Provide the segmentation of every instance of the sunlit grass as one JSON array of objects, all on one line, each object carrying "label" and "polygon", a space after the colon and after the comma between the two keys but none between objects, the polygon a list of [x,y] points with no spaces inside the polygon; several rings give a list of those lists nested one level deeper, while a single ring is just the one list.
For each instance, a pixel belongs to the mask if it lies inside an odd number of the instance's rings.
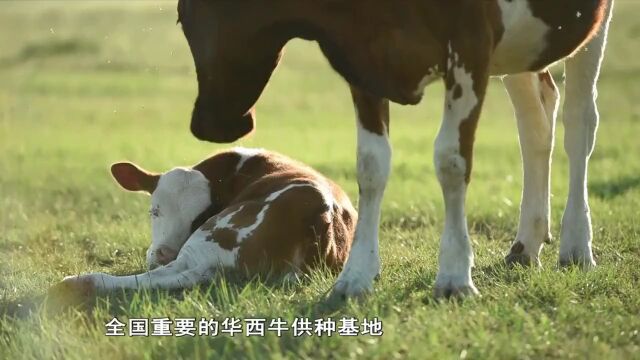
[{"label": "sunlit grass", "polygon": [[[393,174],[385,198],[381,238],[383,273],[374,294],[362,302],[329,312],[319,301],[334,280],[329,272],[318,272],[297,287],[282,286],[276,282],[221,277],[208,287],[178,292],[125,293],[99,299],[92,313],[52,314],[42,307],[42,297],[49,287],[67,275],[88,272],[130,273],[144,268],[144,252],[150,240],[145,197],[121,192],[108,175],[109,163],[127,158],[155,171],[194,163],[224,146],[195,141],[187,129],[196,83],[188,48],[175,22],[174,2],[3,1],[0,14],[0,310],[0,358],[210,358],[224,355],[229,357],[376,358],[530,358],[537,357],[610,358],[637,358],[640,347],[639,245],[640,155],[640,104],[638,49],[638,2],[619,0],[600,89],[601,122],[597,148],[591,162],[590,185],[597,269],[589,273],[556,270],[558,240],[543,249],[543,270],[503,269],[500,261],[515,234],[521,190],[521,171],[516,128],[508,100],[498,81],[492,83],[477,137],[475,166],[467,205],[476,258],[474,280],[483,296],[460,303],[435,303],[431,295],[437,267],[438,241],[443,219],[441,195],[432,166],[432,146],[441,113],[442,91],[436,84],[428,89],[422,106],[410,108],[394,107],[391,127],[394,150]],[[340,183],[356,202],[354,117],[347,87],[329,68],[314,44],[294,40],[287,48],[285,59],[258,105],[258,131],[238,144],[272,149],[308,163]],[[123,321],[132,317],[285,317],[379,317],[384,323],[384,336],[317,338],[220,336],[213,338],[106,338],[104,324],[116,314]],[[563,127],[558,126],[552,185],[553,234],[558,238],[560,218],[567,193],[567,160],[562,147]]]}]

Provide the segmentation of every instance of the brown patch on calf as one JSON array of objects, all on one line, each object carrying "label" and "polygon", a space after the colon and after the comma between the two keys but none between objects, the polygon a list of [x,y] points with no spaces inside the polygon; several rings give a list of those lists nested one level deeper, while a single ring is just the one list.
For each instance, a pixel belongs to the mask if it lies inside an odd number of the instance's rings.
[{"label": "brown patch on calf", "polygon": [[242,203],[243,208],[241,212],[236,213],[230,220],[231,225],[232,223],[233,228],[238,229],[249,227],[255,223],[260,212],[268,204],[258,201],[252,202]]},{"label": "brown patch on calf", "polygon": [[551,64],[572,54],[590,40],[597,32],[603,22],[608,0],[565,0],[561,2],[551,1],[528,0],[533,16],[540,19],[550,27],[546,37],[547,47],[531,66],[529,70],[538,71]]},{"label": "brown patch on calf", "polygon": [[[241,243],[239,253],[239,266],[251,273],[261,272],[267,269],[279,272],[286,271],[294,265],[304,271],[323,263],[333,270],[339,270],[346,260],[354,232],[356,215],[355,210],[340,189],[330,184],[328,190],[332,193],[333,203],[330,208],[316,185],[317,178],[314,182],[304,181],[296,173],[284,173],[277,182],[268,177],[258,186],[270,187],[266,183],[278,186],[265,194],[265,198],[275,191],[281,190],[293,183],[304,184],[304,186],[290,188],[271,201],[260,225]],[[250,214],[246,214],[247,218],[252,218],[251,227],[256,221],[255,211],[249,210]],[[245,217],[244,209],[235,216]]]},{"label": "brown patch on calf", "polygon": [[220,212],[219,207],[213,203],[207,208],[207,209],[197,216],[195,220],[192,223],[190,227],[191,233],[195,232],[199,227],[204,226],[207,220],[214,216]]},{"label": "brown patch on calf", "polygon": [[235,248],[239,246],[237,239],[237,232],[232,229],[224,228],[218,229],[212,229],[210,233],[206,238],[207,241],[211,241],[217,243],[222,248],[226,250],[231,251]]},{"label": "brown patch on calf", "polygon": [[[286,271],[300,254],[306,261],[310,252],[319,254],[328,247],[327,242],[334,239],[327,239],[327,228],[317,228],[316,224],[326,209],[326,205],[320,193],[315,189],[309,186],[292,188],[284,192],[277,198],[271,202],[260,225],[242,242],[239,253],[239,266],[253,273],[268,269],[278,272]],[[282,183],[281,188],[286,187],[289,183]]]},{"label": "brown patch on calf", "polygon": [[231,187],[235,177],[235,168],[241,157],[238,153],[231,151],[227,151],[218,153],[203,161],[194,166],[193,169],[201,172],[209,182],[211,205],[192,222],[191,227],[192,232],[199,228],[209,219],[224,209],[230,201],[230,195],[232,195]]},{"label": "brown patch on calf", "polygon": [[[275,153],[263,151],[245,161],[240,170],[235,170],[241,158],[239,154],[231,151],[217,154],[195,166],[194,169],[201,171],[210,182],[212,206],[199,217],[199,229],[209,233],[207,240],[217,242],[223,249],[232,250],[240,246],[238,261],[239,267],[253,274],[266,270],[286,271],[294,265],[304,271],[322,263],[326,264],[330,269],[339,270],[347,259],[354,233],[357,214],[345,193],[336,185],[308,166]],[[269,204],[261,223],[238,244],[238,231],[255,224],[259,213]],[[271,202],[265,201],[270,195],[292,184],[305,185],[288,189]],[[232,213],[236,213],[229,220],[228,228],[215,228],[219,220]],[[327,204],[322,191],[331,197],[332,204]],[[218,211],[209,219],[202,219],[213,211]],[[318,186],[327,188],[321,191]]]},{"label": "brown patch on calf", "polygon": [[214,155],[207,159],[193,166],[193,169],[201,172],[207,178],[210,187],[212,202],[223,206],[231,200],[230,197],[230,192],[232,185],[235,180],[236,167],[242,156],[236,152],[230,151],[225,151]]},{"label": "brown patch on calf", "polygon": [[211,204],[192,224],[191,228],[194,231],[210,218],[219,213],[233,202],[235,198],[253,183],[267,174],[273,173],[294,166],[304,166],[279,154],[268,152],[258,153],[246,161],[238,172],[237,167],[242,158],[240,154],[232,150],[217,153],[192,167],[201,172],[209,181]]}]

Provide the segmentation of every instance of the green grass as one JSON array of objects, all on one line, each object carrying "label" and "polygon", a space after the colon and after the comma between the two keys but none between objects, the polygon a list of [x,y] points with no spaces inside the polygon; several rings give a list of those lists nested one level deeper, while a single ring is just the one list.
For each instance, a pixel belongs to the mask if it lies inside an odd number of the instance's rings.
[{"label": "green grass", "polygon": [[[521,169],[516,128],[508,100],[498,81],[492,83],[477,138],[475,167],[467,205],[477,264],[472,276],[483,296],[460,303],[436,303],[431,296],[437,267],[438,238],[443,222],[442,200],[432,164],[432,147],[442,108],[442,90],[437,86],[429,87],[422,106],[392,108],[393,173],[384,202],[381,238],[383,275],[371,297],[329,313],[318,303],[333,281],[331,274],[319,271],[304,285],[292,288],[266,282],[219,279],[210,287],[175,293],[133,293],[102,298],[92,313],[49,314],[40,303],[48,288],[69,274],[100,271],[119,274],[142,270],[150,233],[146,211],[147,198],[121,192],[107,173],[110,162],[127,158],[155,171],[193,163],[224,147],[196,141],[187,129],[196,89],[195,76],[187,46],[175,21],[175,1],[159,2],[2,1],[0,19],[0,254],[0,358],[212,358],[220,355],[253,358],[534,358],[640,358],[640,225],[637,218],[640,202],[640,104],[640,94],[639,1],[618,0],[600,90],[601,123],[597,147],[591,162],[589,185],[594,227],[594,249],[599,268],[589,273],[556,270],[558,240],[543,249],[542,270],[506,269],[499,265],[516,232],[521,186]],[[239,145],[267,147],[308,163],[339,182],[356,201],[354,116],[347,87],[329,68],[314,44],[294,41],[288,45],[285,59],[258,105],[258,131]],[[289,321],[298,316],[379,317],[384,323],[384,337],[295,338],[291,336],[190,338],[108,338],[103,325],[114,315],[121,317],[283,317]],[[553,234],[559,235],[559,222],[567,192],[567,158],[562,149],[562,128],[559,124],[553,165],[552,198]]]}]

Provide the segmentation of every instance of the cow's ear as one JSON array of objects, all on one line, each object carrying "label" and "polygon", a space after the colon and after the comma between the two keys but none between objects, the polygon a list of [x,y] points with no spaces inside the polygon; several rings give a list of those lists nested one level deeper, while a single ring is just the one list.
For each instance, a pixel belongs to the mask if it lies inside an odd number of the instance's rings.
[{"label": "cow's ear", "polygon": [[159,174],[152,173],[145,170],[130,162],[119,162],[111,165],[111,171],[112,175],[118,184],[128,191],[142,191],[151,194],[157,186],[160,176]]}]

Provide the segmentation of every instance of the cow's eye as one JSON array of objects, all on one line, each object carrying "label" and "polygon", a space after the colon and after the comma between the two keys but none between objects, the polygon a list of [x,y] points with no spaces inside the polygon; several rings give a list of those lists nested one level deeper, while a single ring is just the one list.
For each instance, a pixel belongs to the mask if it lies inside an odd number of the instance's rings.
[{"label": "cow's eye", "polygon": [[156,207],[152,207],[149,211],[149,215],[154,218],[156,218],[160,216],[160,213],[159,206],[154,206]]}]

